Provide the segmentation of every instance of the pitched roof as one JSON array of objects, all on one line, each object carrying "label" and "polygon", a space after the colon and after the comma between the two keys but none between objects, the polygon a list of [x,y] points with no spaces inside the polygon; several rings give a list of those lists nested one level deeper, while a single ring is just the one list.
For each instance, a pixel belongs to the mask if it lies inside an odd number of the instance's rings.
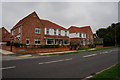
[{"label": "pitched roof", "polygon": [[37,15],[35,11],[34,12],[25,17],[18,22],[11,30],[12,30],[18,27],[26,22],[31,16],[35,14],[36,15]]},{"label": "pitched roof", "polygon": [[[0,29],[0,33],[1,37],[0,38],[2,42],[9,41],[10,41],[10,38],[11,34],[3,27],[1,28]],[[6,34],[5,32],[6,30]]]},{"label": "pitched roof", "polygon": [[88,30],[92,32],[91,27],[90,26],[86,26],[82,27],[71,26],[71,27],[67,29],[70,30],[70,33],[81,32],[89,33],[88,32]]},{"label": "pitched roof", "polygon": [[[57,29],[61,29],[66,30],[68,29],[64,28],[63,27],[56,24],[48,20],[46,20],[40,19],[40,20],[46,28],[46,26],[49,27]],[[34,12],[30,14],[18,22],[11,30],[12,30],[18,27],[23,24],[28,20],[29,20],[30,17],[35,14],[36,15],[37,15],[36,12]]]},{"label": "pitched roof", "polygon": [[58,29],[67,30],[67,29],[54,23],[48,20],[45,20],[41,19],[41,20],[45,27],[50,27],[51,28]]}]

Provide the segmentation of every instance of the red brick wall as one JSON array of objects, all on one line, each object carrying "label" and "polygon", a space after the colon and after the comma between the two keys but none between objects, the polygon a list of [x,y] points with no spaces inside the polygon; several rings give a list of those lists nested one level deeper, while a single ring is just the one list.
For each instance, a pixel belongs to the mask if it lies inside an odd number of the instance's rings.
[{"label": "red brick wall", "polygon": [[102,45],[96,45],[96,48],[102,48],[104,46]]},{"label": "red brick wall", "polygon": [[[42,46],[44,43],[44,28],[42,24],[41,24],[39,19],[37,15],[37,13],[36,15],[35,13],[31,15],[30,18],[27,19],[25,23],[23,23],[23,25],[21,27],[21,42],[20,40],[21,43],[26,44],[26,39],[30,39],[30,45],[34,45],[34,39],[40,39],[41,41]],[[40,28],[40,34],[36,34],[35,32],[35,28]],[[18,31],[19,27],[15,29],[16,31],[15,30],[16,34],[14,35],[18,35]],[[18,40],[16,40],[15,36],[14,38],[14,42],[18,42]]]},{"label": "red brick wall", "polygon": [[[74,27],[70,27],[69,29],[71,34],[72,33],[78,32],[87,34],[86,38],[72,38],[69,40],[73,41],[77,41],[85,39],[86,40],[92,41],[92,45],[93,44],[94,38],[93,39],[93,33],[90,27],[84,27],[86,28],[82,27],[84,28]],[[88,36],[89,34],[90,36],[91,34],[92,38]]]},{"label": "red brick wall", "polygon": [[[21,48],[17,48],[13,46],[13,50],[12,48],[13,51],[11,52],[18,53],[43,53],[56,52],[69,51],[71,49],[67,47],[68,48],[63,47],[65,48],[45,48],[39,49],[41,48],[33,49]],[[10,46],[4,46],[1,48],[9,51],[10,51]]]}]

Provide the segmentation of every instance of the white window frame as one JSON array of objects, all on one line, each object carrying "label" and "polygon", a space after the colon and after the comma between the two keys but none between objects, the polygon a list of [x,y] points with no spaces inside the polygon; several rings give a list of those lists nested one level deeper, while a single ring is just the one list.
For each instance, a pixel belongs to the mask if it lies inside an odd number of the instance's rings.
[{"label": "white window frame", "polygon": [[21,32],[20,28],[21,29],[19,26],[19,33]]},{"label": "white window frame", "polygon": [[11,35],[14,35],[14,31],[10,32],[13,34]]},{"label": "white window frame", "polygon": [[65,31],[65,36],[67,36],[67,31]]},{"label": "white window frame", "polygon": [[[40,28],[35,28],[35,32],[36,34],[40,34]],[[38,31],[39,31],[39,32],[38,33]]]},{"label": "white window frame", "polygon": [[83,34],[83,38],[86,38],[86,34],[84,32]]},{"label": "white window frame", "polygon": [[58,30],[58,35],[61,36],[61,30]]},{"label": "white window frame", "polygon": [[57,35],[57,31],[58,30],[54,29],[54,35]]},{"label": "white window frame", "polygon": [[65,40],[63,40],[63,44],[65,45],[69,45],[70,43],[69,39],[67,44],[65,44]]},{"label": "white window frame", "polygon": [[[29,45],[30,43],[30,39],[27,39],[26,40],[26,45]],[[27,40],[29,41],[29,44],[27,44]]]},{"label": "white window frame", "polygon": [[[39,39],[34,39],[34,43],[35,45],[41,45],[41,40]],[[37,44],[35,42],[36,41],[40,41],[40,44],[37,43]]]},{"label": "white window frame", "polygon": [[82,37],[82,33],[79,33],[79,37]]},{"label": "white window frame", "polygon": [[52,44],[48,44],[48,40],[47,38],[46,41],[46,45],[54,45],[55,41],[54,39],[49,39],[49,40],[53,40],[53,43]]},{"label": "white window frame", "polygon": [[93,38],[92,34],[91,36],[91,40]]},{"label": "white window frame", "polygon": [[[46,34],[49,35],[50,31],[50,29],[48,28],[46,28]],[[47,32],[48,32],[48,33],[47,34]]]}]

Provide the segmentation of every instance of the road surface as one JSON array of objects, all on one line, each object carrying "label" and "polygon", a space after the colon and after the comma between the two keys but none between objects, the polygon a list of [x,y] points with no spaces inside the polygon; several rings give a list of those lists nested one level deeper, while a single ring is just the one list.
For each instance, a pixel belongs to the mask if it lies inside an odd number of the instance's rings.
[{"label": "road surface", "polygon": [[82,79],[87,77],[98,72],[107,68],[117,63],[118,61],[118,48],[112,48],[114,49],[110,49],[97,51],[84,52],[72,54],[60,55],[56,55],[50,56],[39,58],[29,59],[21,60],[3,61],[2,68],[0,68],[1,71],[2,69],[2,77],[5,78],[80,78]]}]

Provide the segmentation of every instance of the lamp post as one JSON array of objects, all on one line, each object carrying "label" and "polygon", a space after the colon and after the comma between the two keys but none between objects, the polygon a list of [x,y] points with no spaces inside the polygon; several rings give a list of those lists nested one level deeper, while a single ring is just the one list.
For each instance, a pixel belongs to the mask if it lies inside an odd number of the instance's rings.
[{"label": "lamp post", "polygon": [[13,39],[12,37],[10,40],[10,51],[12,51]]}]

